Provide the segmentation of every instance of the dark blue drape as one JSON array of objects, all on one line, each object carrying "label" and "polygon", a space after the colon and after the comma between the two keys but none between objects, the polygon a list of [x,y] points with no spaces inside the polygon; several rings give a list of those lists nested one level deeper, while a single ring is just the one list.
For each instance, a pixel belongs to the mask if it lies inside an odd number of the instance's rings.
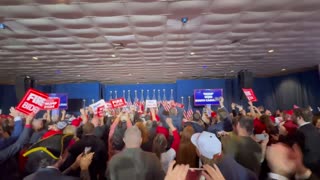
[{"label": "dark blue drape", "polygon": [[[118,97],[122,97],[122,91],[126,90],[126,99],[128,90],[131,90],[131,99],[134,100],[134,91],[138,89],[138,98],[140,99],[141,88],[144,90],[144,98],[146,98],[146,93],[149,89],[149,95],[151,99],[153,94],[153,89],[156,89],[156,99],[158,99],[158,89],[160,89],[161,95],[161,100],[163,97],[163,89],[166,89],[166,98],[170,99],[170,90],[173,89],[174,100],[181,102],[181,96],[183,96],[185,105],[188,103],[188,96],[193,96],[193,89],[223,88],[224,91],[225,105],[229,110],[231,102],[233,102],[247,106],[246,100],[240,101],[240,93],[237,79],[204,79],[202,80],[177,80],[176,83],[166,84],[140,84],[118,85],[103,85],[97,82],[87,83],[78,83],[37,86],[38,90],[48,93],[68,93],[69,98],[77,98],[86,99],[86,105],[90,105],[92,98],[96,101],[102,98],[109,100],[111,90],[114,98],[114,91],[117,90]],[[317,106],[320,106],[320,83],[319,74],[317,70],[310,71],[275,77],[267,78],[255,78],[253,89],[258,99],[257,106],[262,105],[273,111],[277,109],[291,109],[293,104],[303,107],[305,107],[310,104],[315,111]],[[10,107],[17,104],[15,89],[14,85],[0,85],[0,107],[4,113],[8,113]]]}]

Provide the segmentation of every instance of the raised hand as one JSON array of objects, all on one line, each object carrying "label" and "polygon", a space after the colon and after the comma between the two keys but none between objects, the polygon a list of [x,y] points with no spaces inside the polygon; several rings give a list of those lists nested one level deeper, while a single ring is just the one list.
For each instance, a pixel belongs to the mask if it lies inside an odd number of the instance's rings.
[{"label": "raised hand", "polygon": [[205,171],[204,171],[201,173],[205,176],[206,180],[225,180],[225,179],[218,167],[217,167],[215,163],[213,168],[209,165],[204,165],[203,167]]},{"label": "raised hand", "polygon": [[83,170],[88,170],[89,167],[91,163],[93,158],[94,152],[87,154],[81,157],[80,161],[79,165],[80,163],[80,169]]},{"label": "raised hand", "polygon": [[252,107],[253,105],[254,104],[250,101],[248,101],[249,106]]},{"label": "raised hand", "polygon": [[32,113],[26,117],[26,125],[30,125],[32,120],[33,120],[35,115],[36,114]]},{"label": "raised hand", "polygon": [[231,103],[231,108],[234,110],[236,108],[236,104],[235,103]]},{"label": "raised hand", "polygon": [[176,165],[174,169],[173,167],[175,163],[175,161],[171,161],[173,162],[170,162],[168,170],[166,175],[165,180],[185,180],[189,169],[189,165]]},{"label": "raised hand", "polygon": [[10,110],[10,114],[8,115],[15,117],[19,116],[19,112],[13,107],[11,107]]}]

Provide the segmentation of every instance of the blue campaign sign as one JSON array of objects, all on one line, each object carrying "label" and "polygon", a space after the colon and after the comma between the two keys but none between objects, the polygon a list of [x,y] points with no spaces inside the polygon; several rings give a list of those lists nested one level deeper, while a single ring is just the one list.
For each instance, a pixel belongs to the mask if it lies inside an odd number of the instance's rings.
[{"label": "blue campaign sign", "polygon": [[58,97],[60,98],[60,102],[59,109],[66,109],[64,110],[68,109],[68,95],[63,93],[53,93],[49,94],[49,97]]},{"label": "blue campaign sign", "polygon": [[194,92],[194,105],[197,106],[204,106],[208,104],[215,105],[219,105],[219,100],[223,95],[223,89],[195,89]]}]

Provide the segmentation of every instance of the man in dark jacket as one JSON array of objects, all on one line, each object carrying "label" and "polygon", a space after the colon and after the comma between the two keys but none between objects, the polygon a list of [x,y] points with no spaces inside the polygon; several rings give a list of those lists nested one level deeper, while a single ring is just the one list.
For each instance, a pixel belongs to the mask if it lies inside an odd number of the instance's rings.
[{"label": "man in dark jacket", "polygon": [[[69,150],[69,156],[63,166],[63,169],[70,166],[80,154],[84,152],[85,148],[89,148],[91,152],[95,152],[92,163],[89,168],[89,169],[91,180],[101,179],[103,179],[105,173],[107,157],[107,151],[105,143],[99,138],[94,135],[94,125],[89,122],[82,126],[83,133],[83,137],[72,146]],[[75,175],[79,176],[79,172]]]},{"label": "man in dark jacket", "polygon": [[142,141],[141,133],[139,129],[135,126],[127,129],[124,136],[125,148],[124,150],[112,157],[108,165],[108,168],[106,176],[111,180],[124,180],[128,179],[133,180],[164,180],[165,174],[161,167],[160,161],[155,154],[143,151],[140,148]]},{"label": "man in dark jacket", "polygon": [[319,176],[320,176],[320,145],[319,147],[320,134],[317,130],[317,129],[314,125],[310,123],[312,120],[312,112],[308,109],[303,109],[299,108],[294,110],[293,121],[299,126],[298,129],[297,133],[300,138],[302,141],[300,145],[304,156],[303,161],[305,165],[306,166]]}]

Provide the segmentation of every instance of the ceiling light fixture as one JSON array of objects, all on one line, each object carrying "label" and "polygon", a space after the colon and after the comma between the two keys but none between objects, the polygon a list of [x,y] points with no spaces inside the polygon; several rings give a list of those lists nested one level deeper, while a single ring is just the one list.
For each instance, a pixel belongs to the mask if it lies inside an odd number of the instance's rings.
[{"label": "ceiling light fixture", "polygon": [[112,54],[111,57],[115,58],[117,56],[114,54]]},{"label": "ceiling light fixture", "polygon": [[80,77],[82,75],[77,75],[77,77]]},{"label": "ceiling light fixture", "polygon": [[286,69],[284,68],[282,69],[280,70],[282,71],[286,71]]},{"label": "ceiling light fixture", "polygon": [[34,60],[38,60],[38,57],[35,56],[31,58]]},{"label": "ceiling light fixture", "polygon": [[229,72],[234,73],[234,70],[232,70]]},{"label": "ceiling light fixture", "polygon": [[275,50],[272,49],[268,50],[268,53],[273,53],[274,51]]},{"label": "ceiling light fixture", "polygon": [[183,72],[179,72],[179,74],[183,74]]},{"label": "ceiling light fixture", "polygon": [[191,52],[190,55],[195,55],[195,53],[193,52]]}]

